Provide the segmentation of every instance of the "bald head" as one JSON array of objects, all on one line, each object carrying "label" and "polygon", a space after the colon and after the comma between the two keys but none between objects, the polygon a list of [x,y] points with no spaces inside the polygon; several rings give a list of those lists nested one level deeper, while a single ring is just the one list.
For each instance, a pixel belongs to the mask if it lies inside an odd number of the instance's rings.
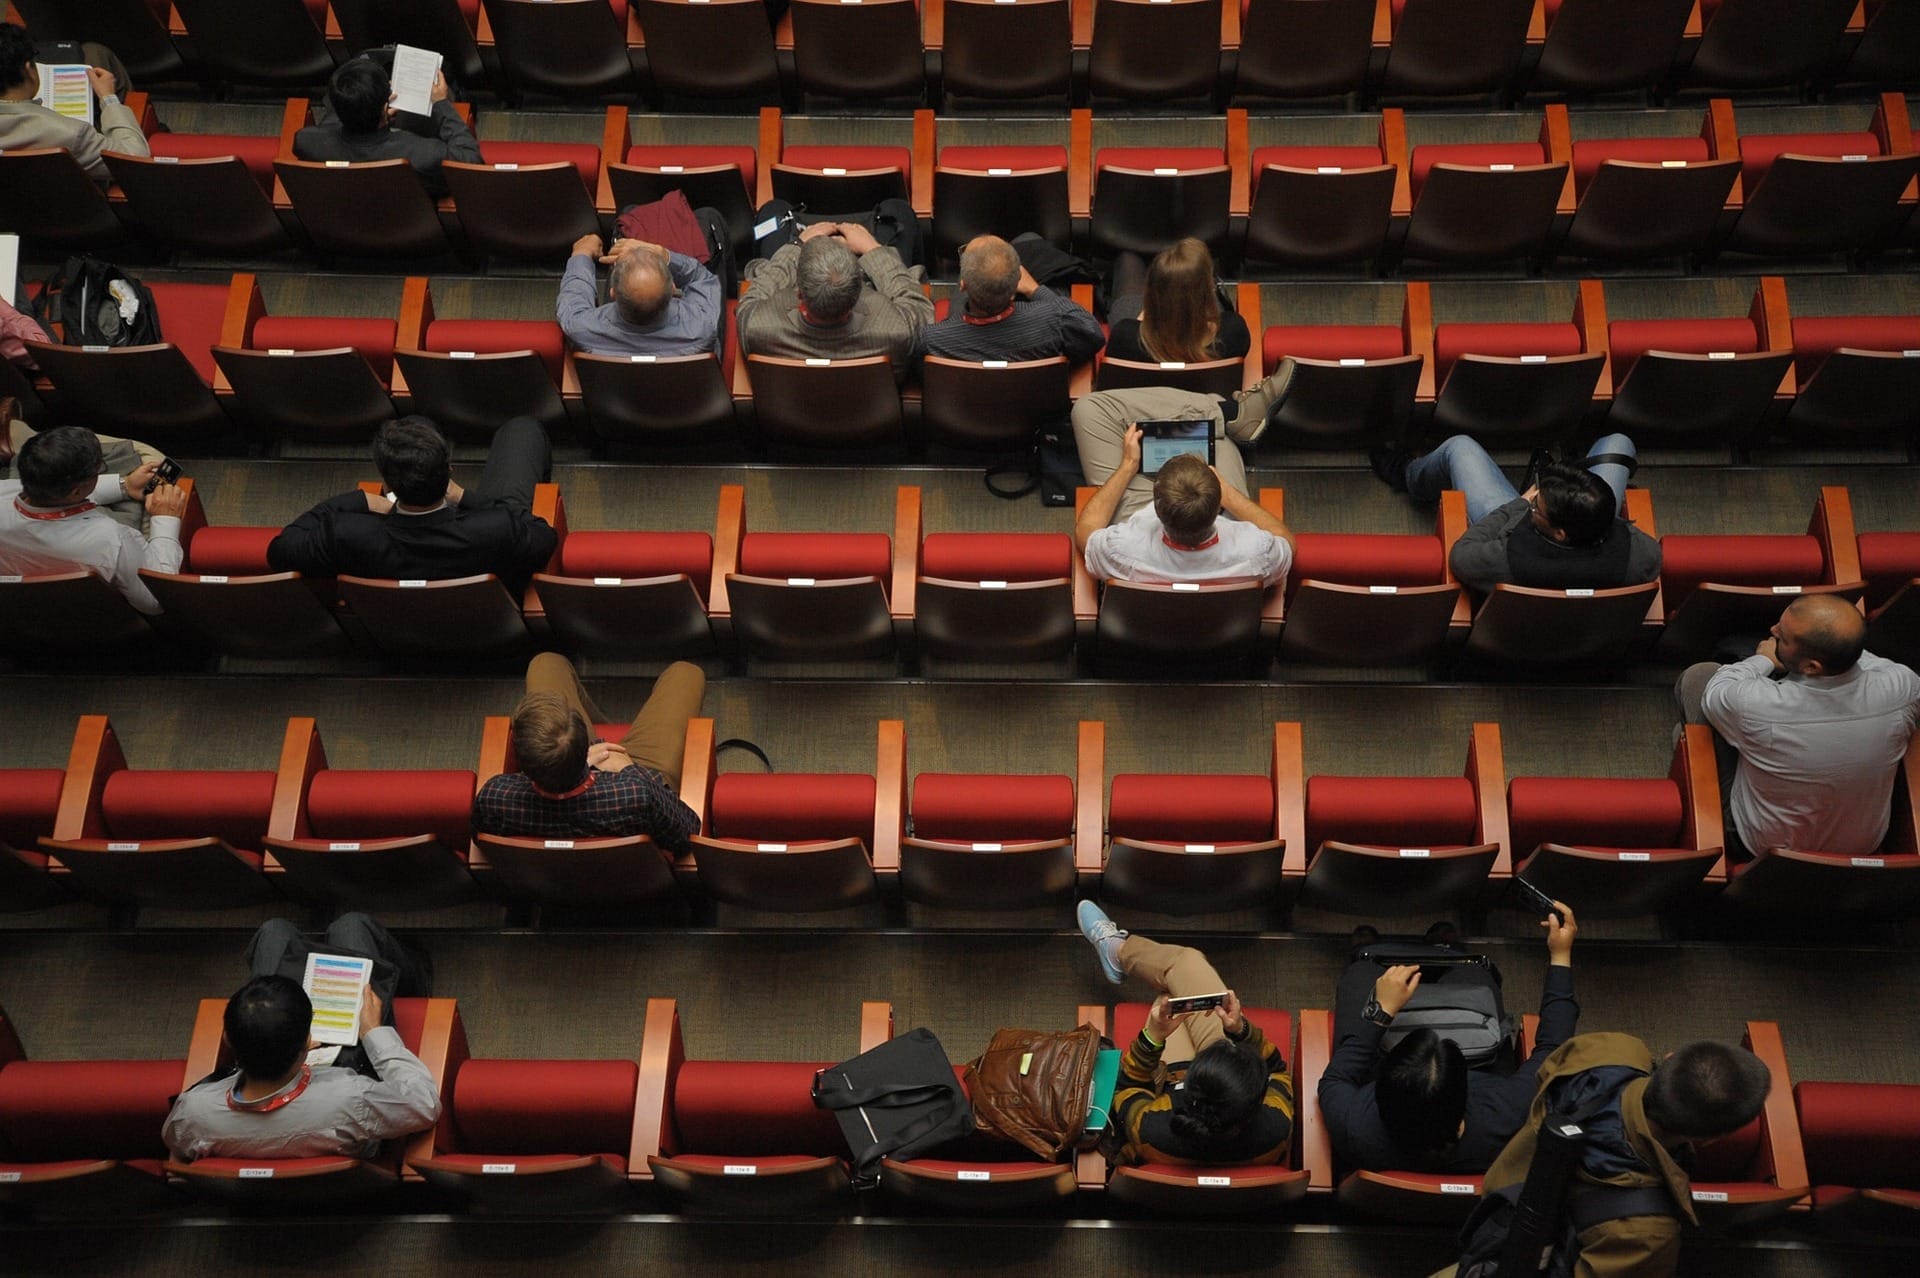
[{"label": "bald head", "polygon": [[974,314],[985,316],[997,315],[1004,311],[1014,299],[1020,280],[1021,263],[1016,250],[1006,241],[996,236],[984,235],[976,237],[963,247],[960,259],[960,282],[967,296],[967,309]]},{"label": "bald head", "polygon": [[1831,594],[1804,595],[1789,605],[1771,632],[1777,641],[1776,656],[1789,672],[1815,676],[1842,674],[1853,668],[1865,646],[1865,620],[1857,608],[1842,598]]},{"label": "bald head", "polygon": [[633,325],[652,325],[661,318],[672,296],[672,282],[664,262],[654,253],[643,250],[631,250],[621,254],[612,265],[609,277],[610,293],[621,318]]}]

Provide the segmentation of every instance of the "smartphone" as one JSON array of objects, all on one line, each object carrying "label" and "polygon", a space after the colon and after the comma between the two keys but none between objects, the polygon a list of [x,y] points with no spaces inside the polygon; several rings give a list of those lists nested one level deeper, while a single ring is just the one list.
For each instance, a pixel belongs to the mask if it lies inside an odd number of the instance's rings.
[{"label": "smartphone", "polygon": [[182,473],[181,468],[177,462],[169,458],[164,458],[156,465],[154,476],[144,491],[151,494],[162,483],[170,484],[176,482]]},{"label": "smartphone", "polygon": [[1561,911],[1554,906],[1553,899],[1523,878],[1515,876],[1513,880],[1517,893],[1521,899],[1522,907],[1538,915],[1551,915],[1557,923],[1564,925],[1565,919]]},{"label": "smartphone", "polygon": [[1222,992],[1168,999],[1168,1012],[1173,1015],[1206,1010],[1223,1006],[1227,998],[1227,991]]}]

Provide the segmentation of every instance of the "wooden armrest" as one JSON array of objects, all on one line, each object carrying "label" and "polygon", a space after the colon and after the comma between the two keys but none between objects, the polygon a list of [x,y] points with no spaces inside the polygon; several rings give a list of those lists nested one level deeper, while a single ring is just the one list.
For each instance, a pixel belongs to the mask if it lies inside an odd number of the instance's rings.
[{"label": "wooden armrest", "polygon": [[890,1039],[894,1032],[893,1014],[890,1001],[862,1001],[861,1009],[859,1049],[862,1053],[872,1050]]},{"label": "wooden armrest", "polygon": [[224,998],[200,999],[196,1013],[182,1081],[183,1091],[201,1081],[218,1069],[224,1037],[224,1016],[228,1000]]},{"label": "wooden armrest", "polygon": [[918,578],[923,530],[922,507],[922,489],[917,485],[902,485],[897,490],[892,549],[892,570],[890,596],[891,615],[896,622],[911,622],[916,615]]},{"label": "wooden armrest", "polygon": [[1512,874],[1512,851],[1506,795],[1506,776],[1498,723],[1475,723],[1472,727],[1466,762],[1466,775],[1475,790],[1478,814],[1477,829],[1479,843],[1498,845],[1500,850],[1489,872],[1489,878],[1505,878]]},{"label": "wooden armrest", "polygon": [[[432,1075],[436,1092],[444,1108],[451,1100],[448,1075],[450,1065],[455,1065],[456,1042],[462,1055],[465,1048],[465,1033],[459,1019],[456,1000],[449,998],[428,998],[421,1039],[416,1055]],[[418,1182],[425,1180],[411,1165],[414,1161],[433,1158],[437,1128],[436,1124],[407,1138],[401,1169],[402,1180]]]},{"label": "wooden armrest", "polygon": [[1819,540],[1828,562],[1831,583],[1858,582],[1862,580],[1856,533],[1849,492],[1845,486],[1831,485],[1821,487],[1807,531]]},{"label": "wooden armrest", "polygon": [[1603,283],[1594,279],[1582,279],[1571,322],[1580,330],[1583,353],[1601,353],[1603,360],[1594,393],[1595,400],[1603,403],[1612,400],[1613,382],[1607,324],[1607,312]]},{"label": "wooden armrest", "polygon": [[915,110],[913,118],[913,137],[910,164],[909,197],[917,217],[924,222],[933,216],[934,171],[937,153],[936,115],[932,109]]},{"label": "wooden armrest", "polygon": [[[1436,517],[1436,534],[1442,542],[1443,581],[1448,584],[1459,584],[1451,567],[1451,554],[1454,547],[1469,525],[1464,493],[1452,489],[1442,491]],[[1469,626],[1472,619],[1472,601],[1467,591],[1462,590],[1457,600],[1454,614],[1449,623],[1453,626]]]},{"label": "wooden armrest", "polygon": [[135,116],[142,133],[150,137],[159,129],[159,122],[157,113],[147,93],[142,91],[129,91],[122,104]]},{"label": "wooden armrest", "polygon": [[70,752],[51,836],[59,841],[102,837],[104,833],[99,814],[100,796],[111,773],[127,768],[125,758],[109,720],[106,715],[84,715],[79,719]]},{"label": "wooden armrest", "polygon": [[[1244,108],[1232,108],[1226,112],[1226,149],[1230,175],[1230,217],[1245,218],[1250,210],[1251,192],[1249,165],[1248,114]],[[1235,27],[1233,47],[1238,48],[1238,23],[1239,13],[1237,0],[1226,0],[1222,7],[1223,19],[1230,13]]]},{"label": "wooden armrest", "polygon": [[567,531],[567,522],[564,504],[559,487],[556,483],[536,483],[531,510],[533,516],[544,521],[554,530],[556,537],[555,548],[546,565],[544,571],[555,574],[560,572],[561,547],[564,543]]},{"label": "wooden armrest", "polygon": [[[1074,108],[1070,114],[1068,188],[1070,218],[1084,219],[1090,216],[1092,185],[1093,152],[1092,147],[1092,110],[1085,108]],[[1090,7],[1093,0],[1083,0]]]},{"label": "wooden armrest", "polygon": [[[1076,544],[1071,557],[1071,596],[1077,626],[1091,627],[1097,619],[1098,601],[1098,584],[1086,566],[1083,554]],[[1080,486],[1075,489],[1075,524],[1096,490],[1091,487]]]},{"label": "wooden armrest", "polygon": [[[783,147],[783,125],[780,109],[776,107],[762,107],[758,119],[758,154],[756,208],[772,199],[772,169],[781,159]],[[783,17],[783,26],[791,20]]]},{"label": "wooden armrest", "polygon": [[[1380,128],[1380,148],[1386,163],[1396,166],[1396,176],[1390,213],[1397,218],[1410,216],[1412,209],[1410,152],[1408,145],[1404,111],[1400,108],[1387,107],[1382,110]],[[1384,10],[1389,0],[1379,0]]]},{"label": "wooden armrest", "polygon": [[906,745],[903,720],[887,719],[878,723],[875,777],[876,793],[872,863],[876,874],[897,874],[900,866],[900,845],[904,832],[906,804]]},{"label": "wooden armrest", "polygon": [[623,163],[630,144],[630,128],[628,110],[626,106],[612,105],[607,108],[601,145],[602,155],[595,195],[596,212],[603,217],[611,217],[618,212],[610,182],[610,166]]},{"label": "wooden armrest", "polygon": [[745,532],[744,489],[742,485],[726,484],[720,488],[714,543],[714,556],[708,596],[710,617],[731,619],[727,577],[737,571],[742,538]]},{"label": "wooden armrest", "polygon": [[1330,1192],[1335,1187],[1330,1135],[1318,1099],[1318,1085],[1330,1063],[1332,1051],[1332,1012],[1322,1009],[1302,1010],[1298,1018],[1298,1058],[1295,1063],[1296,1092],[1298,1103],[1300,1160],[1309,1177],[1309,1191]]},{"label": "wooden armrest", "polygon": [[[415,352],[424,350],[425,331],[435,318],[428,277],[410,276],[404,280],[396,340],[396,350]],[[396,365],[395,377],[397,384],[401,373]]]},{"label": "wooden armrest", "polygon": [[700,820],[700,830],[705,830],[713,782],[717,774],[714,723],[711,718],[697,717],[689,720],[685,740],[679,798]]},{"label": "wooden armrest", "polygon": [[1426,282],[1414,281],[1406,285],[1402,319],[1403,339],[1408,353],[1423,356],[1415,397],[1419,402],[1431,404],[1437,395],[1431,292],[1430,287]]},{"label": "wooden armrest", "polygon": [[1264,308],[1260,283],[1243,280],[1236,288],[1236,309],[1248,328],[1250,339],[1248,352],[1244,358],[1243,377],[1243,388],[1250,388],[1258,384],[1265,376],[1263,357]]},{"label": "wooden armrest", "polygon": [[[1708,144],[1709,159],[1740,159],[1737,128],[1732,102],[1727,98],[1715,98],[1710,100],[1701,135]],[[1725,206],[1729,211],[1743,207],[1744,197],[1743,177],[1736,171]]]},{"label": "wooden armrest", "polygon": [[[1540,141],[1549,163],[1563,163],[1568,167],[1556,211],[1558,215],[1570,217],[1575,212],[1577,201],[1572,163],[1572,148],[1570,122],[1567,107],[1561,103],[1550,103],[1545,106]],[[1535,0],[1535,18],[1540,16],[1539,0]]]},{"label": "wooden armrest", "polygon": [[279,760],[267,834],[269,838],[290,839],[309,837],[311,833],[305,806],[310,785],[315,775],[328,766],[325,751],[313,717],[294,717],[289,719]]},{"label": "wooden armrest", "polygon": [[922,48],[929,51],[939,51],[944,49],[944,0],[919,0],[922,31]]},{"label": "wooden armrest", "polygon": [[640,1068],[628,1163],[629,1180],[650,1181],[653,1175],[647,1157],[663,1153],[662,1138],[668,1127],[669,1103],[668,1088],[674,1064],[685,1056],[675,999],[649,998],[647,1004],[639,1062]]},{"label": "wooden armrest", "polygon": [[[1792,329],[1785,282],[1781,276],[1762,276],[1750,308],[1749,317],[1762,337],[1766,350],[1792,353]],[[1791,399],[1796,393],[1796,372],[1790,360],[1783,373],[1781,382],[1776,391],[1776,398]]]},{"label": "wooden armrest", "polygon": [[1706,876],[1709,883],[1724,884],[1727,872],[1721,792],[1711,728],[1703,724],[1686,724],[1675,746],[1669,777],[1681,790],[1683,806],[1682,838],[1691,849],[1721,848],[1723,854]]},{"label": "wooden armrest", "polygon": [[1302,878],[1306,874],[1307,842],[1305,830],[1306,784],[1302,727],[1299,722],[1274,722],[1270,777],[1274,787],[1276,815],[1275,837],[1283,842],[1282,877]]},{"label": "wooden armrest", "polygon": [[511,718],[507,716],[487,716],[484,721],[482,741],[476,768],[476,789],[483,786],[494,777],[508,772],[511,752]]},{"label": "wooden armrest", "polygon": [[1074,856],[1076,873],[1085,878],[1102,874],[1104,866],[1104,811],[1105,781],[1104,722],[1095,720],[1083,720],[1079,722],[1076,742]]},{"label": "wooden armrest", "polygon": [[176,482],[186,500],[186,508],[181,517],[180,544],[190,552],[193,536],[209,525],[201,495],[193,478],[189,476],[183,476]]},{"label": "wooden armrest", "polygon": [[1748,1021],[1744,1043],[1769,1069],[1770,1085],[1763,1113],[1762,1133],[1773,1184],[1783,1188],[1805,1190],[1809,1184],[1804,1147],[1792,1091],[1792,1081],[1778,1024],[1770,1021]]},{"label": "wooden armrest", "polygon": [[1070,37],[1073,50],[1084,51],[1090,49],[1093,32],[1095,0],[1071,0],[1070,17]]}]

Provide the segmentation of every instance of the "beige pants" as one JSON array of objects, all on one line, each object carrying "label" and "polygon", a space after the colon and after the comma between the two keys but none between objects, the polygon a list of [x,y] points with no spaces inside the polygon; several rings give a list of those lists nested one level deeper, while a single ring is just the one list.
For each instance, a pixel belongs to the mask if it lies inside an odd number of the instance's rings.
[{"label": "beige pants", "polygon": [[[101,508],[118,522],[149,536],[151,529],[151,519],[146,515],[143,501],[132,497],[107,504]],[[95,435],[104,454],[119,446],[132,450],[140,464],[156,463],[164,459],[164,454],[145,442],[103,435]],[[7,423],[8,441],[15,456],[26,441],[38,433],[24,420],[15,420]],[[10,474],[17,479],[17,472],[12,461],[0,467],[0,474]],[[127,473],[138,467],[129,467]],[[120,465],[126,461],[122,455]]]},{"label": "beige pants", "polygon": [[[1176,998],[1215,993],[1229,988],[1204,954],[1189,947],[1159,943],[1136,934],[1127,936],[1118,955],[1124,974],[1139,977],[1158,990]],[[1170,1033],[1162,1053],[1162,1061],[1170,1064],[1193,1060],[1200,1051],[1225,1036],[1220,1016],[1209,1010],[1194,1014]]]},{"label": "beige pants", "polygon": [[[659,675],[645,703],[635,717],[622,742],[634,763],[660,771],[677,787],[683,767],[687,722],[699,712],[704,695],[705,675],[697,665],[676,661]],[[566,700],[591,725],[609,721],[586,691],[573,665],[562,655],[542,652],[533,658],[526,673],[526,692],[555,692]]]},{"label": "beige pants", "polygon": [[[1215,468],[1221,479],[1244,493],[1249,489],[1242,457],[1236,445],[1226,437],[1220,399],[1210,395],[1175,388],[1151,387],[1099,392],[1082,397],[1073,407],[1071,418],[1084,477],[1088,485],[1101,486],[1120,465],[1127,426],[1143,420],[1213,419],[1216,455]],[[1150,476],[1136,475],[1125,490],[1116,514],[1116,522],[1132,515],[1152,501],[1153,481]]]}]

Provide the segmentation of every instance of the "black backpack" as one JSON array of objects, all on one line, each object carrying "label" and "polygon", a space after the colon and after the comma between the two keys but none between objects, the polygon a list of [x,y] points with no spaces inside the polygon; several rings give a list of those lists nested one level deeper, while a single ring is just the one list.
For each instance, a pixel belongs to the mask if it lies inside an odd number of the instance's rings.
[{"label": "black backpack", "polygon": [[[164,341],[152,291],[111,263],[88,256],[71,257],[45,281],[40,294],[32,300],[31,313],[44,327],[60,324],[63,343],[70,346],[124,347],[159,344]],[[130,318],[123,315],[122,300],[116,293],[130,296],[134,310]]]},{"label": "black backpack", "polygon": [[1518,1065],[1519,1022],[1504,1010],[1499,972],[1484,956],[1469,956],[1418,943],[1376,942],[1357,952],[1356,957],[1374,958],[1384,968],[1389,965],[1433,963],[1445,958],[1447,966],[1423,971],[1421,983],[1383,1036],[1380,1050],[1384,1055],[1415,1029],[1427,1028],[1459,1047],[1468,1067],[1509,1072]]}]

